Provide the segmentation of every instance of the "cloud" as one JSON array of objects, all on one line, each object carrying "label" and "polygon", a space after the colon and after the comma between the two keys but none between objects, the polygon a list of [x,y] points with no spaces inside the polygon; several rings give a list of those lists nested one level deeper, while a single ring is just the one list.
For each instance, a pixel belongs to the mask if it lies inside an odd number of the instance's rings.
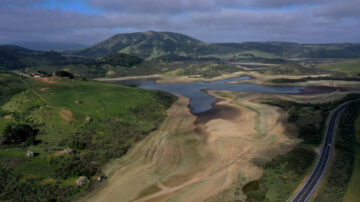
[{"label": "cloud", "polygon": [[0,0],[0,7],[4,7],[19,6],[23,7],[34,4],[39,3],[45,2],[45,0]]},{"label": "cloud", "polygon": [[[87,13],[70,10],[35,7],[31,5],[47,0],[0,0],[0,44],[13,41],[36,40],[72,41],[79,43],[95,43],[117,33],[152,30],[181,32],[208,42],[241,41],[257,41],[280,40],[310,43],[323,42],[360,42],[360,15],[358,11],[360,7],[358,0],[318,0],[315,4],[309,0],[216,0],[101,0],[86,0],[89,5],[102,12],[96,13]],[[69,4],[69,0],[56,0],[60,2],[65,1]]]},{"label": "cloud", "polygon": [[102,8],[106,10],[122,12],[153,12],[175,13],[180,12],[203,11],[214,11],[223,8],[280,8],[296,6],[313,5],[317,5],[322,4],[326,2],[331,2],[336,0],[318,0],[314,2],[313,0],[120,0],[86,0],[91,5]]},{"label": "cloud", "polygon": [[360,20],[360,1],[356,0],[348,0],[346,1],[340,1],[334,2],[331,4],[326,5],[328,6],[320,7],[318,6],[315,11],[315,15],[319,16],[337,18],[357,18],[357,20]]}]

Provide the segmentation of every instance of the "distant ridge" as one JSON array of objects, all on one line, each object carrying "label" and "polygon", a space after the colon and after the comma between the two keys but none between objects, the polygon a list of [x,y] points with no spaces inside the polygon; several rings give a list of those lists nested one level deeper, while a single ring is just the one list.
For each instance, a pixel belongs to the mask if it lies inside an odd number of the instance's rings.
[{"label": "distant ridge", "polygon": [[255,57],[264,58],[351,58],[360,57],[360,44],[343,43],[341,44],[303,44],[284,42],[254,42],[232,43],[217,43],[209,44],[183,34],[168,32],[162,32],[149,31],[145,32],[141,32],[121,34],[115,35],[95,45],[80,51],[76,54],[83,56],[95,58],[101,58],[112,55],[116,53],[124,53],[137,56],[144,59],[156,59],[193,58],[214,57],[222,59],[231,59]]},{"label": "distant ridge", "polygon": [[134,33],[120,34],[113,36],[108,39],[97,44],[89,48],[83,50],[78,53],[80,55],[90,57],[103,57],[112,55],[116,53],[124,53],[137,56],[143,58],[158,58],[163,56],[172,55],[179,55],[188,56],[194,54],[196,51],[196,49],[207,46],[204,42],[201,41],[182,34],[169,32],[160,32],[149,31],[145,32],[140,32]]},{"label": "distant ridge", "polygon": [[21,41],[17,42],[9,43],[9,45],[14,45],[23,47],[29,49],[39,51],[48,51],[52,50],[59,51],[80,50],[89,47],[86,45],[78,43],[62,42],[47,42],[35,41],[31,42],[23,41],[24,42]]},{"label": "distant ridge", "polygon": [[60,53],[52,51],[36,51],[27,49],[19,46],[11,45],[0,45],[0,66],[5,68],[11,70],[28,67],[47,65],[61,65],[73,63],[77,63],[86,61],[86,59],[74,56],[68,55],[64,55]]}]

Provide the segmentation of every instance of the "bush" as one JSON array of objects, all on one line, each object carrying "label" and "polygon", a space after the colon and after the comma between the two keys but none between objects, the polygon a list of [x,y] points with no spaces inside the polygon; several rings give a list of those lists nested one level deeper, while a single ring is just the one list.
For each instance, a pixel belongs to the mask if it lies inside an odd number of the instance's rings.
[{"label": "bush", "polygon": [[69,146],[74,149],[84,150],[85,149],[91,149],[92,145],[92,138],[94,131],[87,130],[83,129],[80,129],[80,130],[70,137],[70,142]]},{"label": "bush", "polygon": [[74,77],[74,75],[66,71],[60,70],[62,71],[59,71],[55,72],[55,76],[63,77],[67,77],[71,79],[75,78]]},{"label": "bush", "polygon": [[74,186],[65,186],[60,182],[44,184],[39,184],[37,180],[32,178],[21,181],[22,182],[18,181],[24,176],[15,173],[11,170],[0,169],[0,201],[70,201],[74,195],[81,191],[82,188]]},{"label": "bush", "polygon": [[70,177],[86,176],[90,177],[96,175],[102,162],[97,156],[97,155],[92,154],[88,153],[87,154],[77,155],[71,156],[64,159],[63,163],[60,168],[56,171],[56,173],[54,177],[62,179],[66,179]]},{"label": "bush", "polygon": [[35,138],[38,132],[38,129],[35,129],[28,125],[24,124],[10,124],[5,128],[3,138],[3,143],[6,144],[19,144],[24,142],[27,144],[32,144],[36,143]]}]

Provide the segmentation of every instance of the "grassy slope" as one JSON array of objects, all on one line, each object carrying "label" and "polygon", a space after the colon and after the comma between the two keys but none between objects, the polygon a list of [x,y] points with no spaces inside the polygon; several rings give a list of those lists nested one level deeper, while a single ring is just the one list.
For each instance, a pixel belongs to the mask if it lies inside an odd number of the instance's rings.
[{"label": "grassy slope", "polygon": [[237,66],[229,64],[213,62],[170,62],[152,61],[148,61],[141,64],[134,66],[130,68],[121,68],[123,67],[115,68],[111,68],[107,71],[113,71],[113,74],[108,74],[107,77],[132,76],[148,75],[157,74],[173,75],[178,76],[189,75],[189,76],[193,75],[206,78],[210,78],[218,76],[224,74],[236,72],[240,70]]},{"label": "grassy slope", "polygon": [[[356,143],[355,132],[355,124],[356,120],[360,113],[360,106],[355,104],[348,107],[341,116],[340,119],[335,141],[335,152],[334,158],[332,164],[324,181],[320,189],[318,194],[315,199],[317,201],[339,201],[344,200],[345,195],[347,192],[347,199],[351,201],[354,194],[358,195],[358,187],[354,187],[359,182],[353,181],[359,178],[359,173],[358,166],[359,162],[355,162],[359,159],[358,147],[360,146]],[[349,187],[349,182],[352,186]]]},{"label": "grassy slope", "polygon": [[1,72],[0,70],[0,106],[7,102],[11,97],[11,96],[24,90],[24,87],[20,78],[16,76],[12,73],[8,72]]},{"label": "grassy slope", "polygon": [[[99,168],[107,159],[123,155],[129,147],[151,130],[155,128],[166,116],[165,110],[171,105],[173,97],[165,94],[92,81],[72,80],[61,78],[52,78],[51,83],[30,79],[24,80],[24,86],[27,90],[13,96],[11,100],[1,107],[0,120],[0,131],[4,129],[7,124],[17,122],[30,124],[40,129],[37,139],[42,141],[39,145],[25,146],[0,146],[0,169],[11,169],[13,174],[20,174],[20,181],[15,181],[18,183],[22,182],[38,188],[45,184],[52,190],[55,198],[62,199],[69,197],[82,190],[74,187],[74,181],[79,173],[91,173],[90,177],[95,174],[99,174]],[[67,148],[77,136],[85,137],[79,140],[85,142],[85,148],[77,150],[76,156],[58,156],[54,154],[62,149]],[[75,157],[81,159],[78,163],[83,171],[63,177],[58,177],[58,170],[67,165]],[[3,200],[7,197],[20,197],[20,199],[35,197],[36,193],[43,200],[49,199],[47,193],[40,192],[35,188],[31,191],[15,196],[8,192],[6,196],[0,196]],[[38,154],[35,158],[27,159],[25,155],[28,148]],[[18,189],[28,190],[24,184]],[[86,122],[86,117],[91,117],[92,121]],[[96,172],[89,172],[85,169],[89,169]],[[70,185],[72,191],[67,190]]]},{"label": "grassy slope", "polygon": [[344,201],[347,202],[352,202],[357,201],[359,200],[359,196],[358,194],[360,191],[360,150],[360,146],[356,144],[355,149],[355,160],[351,178],[349,183],[348,186],[347,190],[345,194]]},{"label": "grassy slope", "polygon": [[38,66],[42,66],[63,65],[70,64],[87,62],[88,60],[83,58],[69,55],[64,55],[60,53],[52,51],[35,51],[16,46],[0,46],[0,67],[4,67],[6,69],[12,70],[29,67]]},{"label": "grassy slope", "polygon": [[276,67],[274,67],[263,70],[260,72],[270,75],[304,75],[319,74],[320,72],[315,68],[313,68],[305,67],[299,64],[293,63],[289,63]]},{"label": "grassy slope", "polygon": [[158,32],[151,31],[147,32],[142,32],[116,35],[89,48],[83,50],[78,53],[81,55],[91,57],[104,57],[119,52],[131,54],[147,59],[164,58],[197,57],[240,58],[249,58],[257,57],[272,58],[276,57],[291,58],[350,58],[359,57],[360,53],[360,49],[358,44],[332,44],[310,45],[281,42],[262,42],[226,43],[207,44],[183,34],[167,32]]},{"label": "grassy slope", "polygon": [[350,60],[345,60],[337,62],[329,63],[321,65],[320,68],[321,69],[332,71],[340,72],[357,75],[360,74],[360,59],[348,59]]},{"label": "grassy slope", "polygon": [[[288,122],[296,124],[298,131],[298,137],[304,140],[302,143],[295,147],[292,151],[285,155],[277,157],[265,165],[264,173],[260,180],[251,182],[244,186],[243,189],[249,200],[260,201],[286,201],[304,178],[314,163],[316,154],[313,150],[314,146],[320,144],[327,116],[330,110],[347,100],[351,100],[359,96],[359,94],[348,96],[337,102],[331,103],[317,104],[297,103],[271,99],[262,101],[265,103],[275,105],[280,107],[289,113]],[[334,176],[336,183],[337,182],[342,186],[343,181],[343,170],[353,168],[347,164],[336,172]],[[328,197],[323,201],[328,201],[332,197]],[[342,143],[337,147],[342,148],[344,144]],[[349,127],[344,127],[344,131]],[[294,132],[289,128],[290,132]],[[340,179],[336,182],[336,178]]]},{"label": "grassy slope", "polygon": [[206,44],[196,39],[187,36],[182,34],[167,32],[157,32],[149,31],[147,32],[141,32],[129,34],[122,34],[116,35],[89,48],[83,50],[79,52],[79,56],[80,55],[91,57],[102,57],[111,55],[115,53],[125,53],[137,56],[143,58],[156,58],[167,55],[180,56],[191,56],[197,48],[201,47],[206,46]]},{"label": "grassy slope", "polygon": [[[321,139],[322,124],[326,118],[327,109],[326,105],[320,106],[309,104],[300,104],[279,100],[270,100],[264,100],[264,103],[275,105],[280,107],[289,113],[288,121],[296,125],[298,129],[298,137],[304,140],[304,142],[297,146],[290,152],[288,154],[277,157],[265,165],[264,169],[264,173],[258,181],[251,182],[243,187],[244,192],[250,200],[261,201],[286,201],[295,189],[311,167],[315,159],[315,154],[312,149],[312,146],[320,143]],[[311,133],[307,130],[309,128],[313,129]],[[297,131],[289,131],[289,133],[293,133]],[[251,186],[257,183],[257,186]]]},{"label": "grassy slope", "polygon": [[360,190],[360,164],[360,138],[359,140],[360,134],[360,116],[359,116],[356,122],[355,128],[356,140],[357,144],[355,144],[355,160],[351,178],[350,182],[348,185],[348,186],[344,199],[344,201],[349,202],[358,200],[358,194]]}]

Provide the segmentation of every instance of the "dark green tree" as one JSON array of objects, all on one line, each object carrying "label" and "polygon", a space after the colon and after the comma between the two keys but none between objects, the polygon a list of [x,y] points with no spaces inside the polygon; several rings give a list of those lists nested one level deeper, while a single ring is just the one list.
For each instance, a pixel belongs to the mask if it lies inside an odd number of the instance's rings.
[{"label": "dark green tree", "polygon": [[55,76],[63,77],[67,77],[71,79],[75,78],[74,77],[74,75],[66,71],[61,70],[56,72],[55,71]]},{"label": "dark green tree", "polygon": [[27,144],[32,144],[36,143],[35,138],[38,132],[38,130],[31,127],[31,126],[24,124],[10,124],[4,129],[3,142],[5,144],[19,144],[24,142]]}]

